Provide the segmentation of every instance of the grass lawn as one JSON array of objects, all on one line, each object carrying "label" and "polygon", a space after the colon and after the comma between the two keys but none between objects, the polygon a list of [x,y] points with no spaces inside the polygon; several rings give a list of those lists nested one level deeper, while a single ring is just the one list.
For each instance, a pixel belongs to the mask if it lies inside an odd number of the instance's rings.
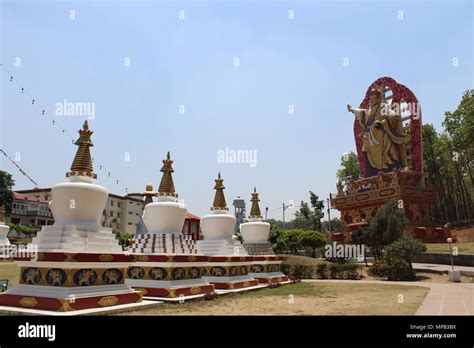
[{"label": "grass lawn", "polygon": [[[421,287],[390,284],[363,284],[331,283],[303,283],[289,284],[275,289],[265,289],[244,293],[221,295],[216,301],[206,301],[202,300],[190,301],[183,304],[164,304],[158,307],[122,313],[118,315],[413,315],[430,289]],[[399,295],[403,295],[404,303],[398,303]]]},{"label": "grass lawn", "polygon": [[[458,253],[470,254],[474,254],[474,242],[470,242],[472,243],[452,243],[452,248],[457,247],[458,249]],[[449,253],[450,249],[449,248],[449,244],[447,243],[435,243],[431,244],[426,244],[427,248],[427,252],[445,252]]]},{"label": "grass lawn", "polygon": [[0,279],[9,279],[9,288],[10,288],[19,283],[20,268],[12,262],[8,261],[1,261],[0,264]]}]

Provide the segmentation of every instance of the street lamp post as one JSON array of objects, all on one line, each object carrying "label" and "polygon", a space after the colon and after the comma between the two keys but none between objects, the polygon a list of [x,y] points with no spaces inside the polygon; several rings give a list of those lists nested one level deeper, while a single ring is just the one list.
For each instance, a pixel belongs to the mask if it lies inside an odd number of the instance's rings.
[{"label": "street lamp post", "polygon": [[328,221],[328,228],[330,234],[332,231],[331,223],[330,210],[330,200],[331,199],[327,198],[327,205]]},{"label": "street lamp post", "polygon": [[449,280],[452,282],[460,282],[461,280],[461,276],[460,271],[455,271],[454,267],[453,256],[452,242],[452,238],[447,238],[447,243],[448,241],[450,252],[450,256],[452,269],[453,270],[449,271]]}]

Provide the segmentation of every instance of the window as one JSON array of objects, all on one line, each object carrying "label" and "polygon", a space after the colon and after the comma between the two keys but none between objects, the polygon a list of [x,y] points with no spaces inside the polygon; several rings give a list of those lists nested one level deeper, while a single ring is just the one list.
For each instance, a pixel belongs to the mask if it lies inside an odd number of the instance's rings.
[{"label": "window", "polygon": [[113,203],[115,202],[112,200],[111,199],[110,205],[113,206],[115,205]]},{"label": "window", "polygon": [[121,207],[121,203],[119,201],[117,205],[118,207],[119,209]]}]

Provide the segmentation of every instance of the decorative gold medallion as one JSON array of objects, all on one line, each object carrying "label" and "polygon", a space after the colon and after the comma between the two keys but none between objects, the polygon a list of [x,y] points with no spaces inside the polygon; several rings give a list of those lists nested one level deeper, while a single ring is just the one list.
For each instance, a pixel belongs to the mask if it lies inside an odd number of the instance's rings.
[{"label": "decorative gold medallion", "polygon": [[251,284],[247,281],[246,280],[243,284],[243,286],[244,288],[249,286]]},{"label": "decorative gold medallion", "polygon": [[137,257],[137,261],[141,261],[144,262],[148,261],[149,257],[146,255],[140,255]]},{"label": "decorative gold medallion", "polygon": [[102,254],[101,256],[100,254],[99,260],[102,262],[108,262],[112,261],[114,257],[112,255],[108,254]]},{"label": "decorative gold medallion", "polygon": [[201,288],[199,287],[193,287],[190,289],[190,293],[193,295],[195,295],[201,293]]},{"label": "decorative gold medallion", "polygon": [[114,296],[104,296],[106,297],[102,297],[98,302],[99,305],[103,307],[111,306],[115,305],[118,301],[118,298]]},{"label": "decorative gold medallion", "polygon": [[23,297],[19,302],[19,303],[22,307],[33,308],[37,306],[38,302],[34,297]]},{"label": "decorative gold medallion", "polygon": [[190,262],[194,262],[198,259],[194,256],[189,256],[188,259]]},{"label": "decorative gold medallion", "polygon": [[44,253],[41,253],[41,252],[37,254],[37,261],[42,261],[46,258],[45,257]]}]

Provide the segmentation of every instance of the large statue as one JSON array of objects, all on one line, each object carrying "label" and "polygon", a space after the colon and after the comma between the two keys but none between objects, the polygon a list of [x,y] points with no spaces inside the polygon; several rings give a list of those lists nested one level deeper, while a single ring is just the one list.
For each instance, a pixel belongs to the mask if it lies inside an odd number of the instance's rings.
[{"label": "large statue", "polygon": [[404,142],[403,125],[400,115],[395,111],[391,109],[384,99],[382,90],[371,88],[369,95],[369,105],[368,109],[356,109],[348,104],[347,109],[355,115],[363,131],[362,153],[365,164],[365,176],[367,177],[376,175],[380,172],[391,172],[396,168],[407,167],[406,154]]}]

